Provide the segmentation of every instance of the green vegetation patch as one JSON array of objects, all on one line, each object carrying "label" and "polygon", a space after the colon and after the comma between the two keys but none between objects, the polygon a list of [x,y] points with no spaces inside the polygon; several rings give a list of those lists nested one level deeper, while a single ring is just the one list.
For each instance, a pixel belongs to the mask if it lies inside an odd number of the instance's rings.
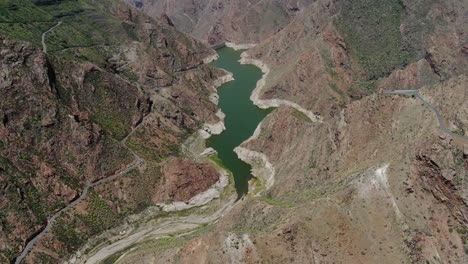
[{"label": "green vegetation patch", "polygon": [[465,166],[465,161],[463,156],[464,156],[462,148],[456,147],[453,153],[454,153],[454,157],[456,166],[459,168],[464,168]]},{"label": "green vegetation patch", "polygon": [[[339,95],[341,96],[345,96],[345,95],[342,90],[340,90],[336,84],[337,83],[332,82],[334,81],[329,81],[329,83],[328,83],[330,88]],[[336,72],[332,70],[331,72],[334,72],[336,75]]]},{"label": "green vegetation patch", "polygon": [[403,37],[400,31],[401,17],[403,11],[403,7],[400,0],[357,0],[353,1],[345,1],[342,7],[341,13],[335,21],[336,26],[340,32],[345,38],[348,46],[362,68],[368,80],[374,80],[388,75],[393,69],[402,67],[406,65],[413,59],[414,55],[413,49],[410,45]]},{"label": "green vegetation patch", "polygon": [[83,221],[85,223],[90,227],[93,233],[98,233],[118,224],[119,220],[118,214],[112,210],[107,203],[98,196],[94,191],[90,191],[88,195],[89,195],[88,202],[88,207],[89,213],[82,215],[78,215]]},{"label": "green vegetation patch", "polygon": [[0,32],[12,38],[17,39],[28,41],[33,43],[38,46],[40,45],[40,41],[42,33],[55,23],[25,23],[27,24],[21,23],[0,23]]},{"label": "green vegetation patch", "polygon": [[[161,162],[165,160],[171,156],[180,156],[181,154],[180,146],[178,142],[183,141],[181,140],[171,141],[164,137],[164,133],[168,133],[176,137],[179,135],[175,134],[175,135],[169,131],[159,131],[155,133],[149,132],[141,127],[127,140],[126,145],[145,160],[152,160],[157,162]],[[153,143],[150,138],[159,138],[161,142],[157,143]]]},{"label": "green vegetation patch", "polygon": [[133,155],[117,141],[108,137],[105,137],[104,142],[104,146],[103,151],[101,157],[101,170],[104,175],[108,175],[112,174],[120,168],[121,168],[123,164],[130,164],[134,159]]},{"label": "green vegetation patch", "polygon": [[127,146],[136,153],[144,159],[147,160],[153,160],[159,162],[161,162],[165,160],[171,154],[169,153],[165,153],[165,151],[149,147],[144,144],[140,142],[134,141],[132,136],[126,143]]},{"label": "green vegetation patch", "polygon": [[458,130],[453,130],[452,132],[459,135],[464,136],[465,135],[465,131],[464,133],[463,129],[456,129]]},{"label": "green vegetation patch", "polygon": [[104,11],[95,5],[106,5],[108,1],[102,0],[97,2],[85,0],[0,0],[0,33],[4,34],[14,39],[22,40],[31,42],[40,48],[42,33],[55,25],[60,21],[63,23],[47,34],[45,40],[49,53],[52,52],[75,47],[92,47],[100,45],[106,46],[120,43],[125,40],[137,38],[134,26],[125,24],[113,17],[106,11]]},{"label": "green vegetation patch", "polygon": [[54,205],[43,203],[42,199],[46,194],[41,193],[36,189],[34,185],[29,182],[25,182],[24,179],[31,176],[22,172],[7,159],[3,157],[0,157],[0,177],[9,183],[3,188],[2,193],[5,200],[9,201],[8,205],[0,210],[0,228],[7,232],[13,230],[13,226],[7,225],[6,216],[10,213],[14,213],[18,219],[26,219],[30,218],[30,212],[34,215],[36,219],[32,224],[43,224],[47,219],[48,211],[54,209]]},{"label": "green vegetation patch", "polygon": [[118,112],[102,111],[96,111],[93,116],[93,120],[104,128],[108,133],[109,131],[111,136],[118,140],[122,139],[131,131],[130,128],[125,121],[121,119]]},{"label": "green vegetation patch", "polygon": [[68,223],[62,220],[55,222],[52,231],[59,241],[63,242],[67,252],[79,249],[85,241],[84,234],[78,231],[77,228],[76,222]]},{"label": "green vegetation patch", "polygon": [[94,106],[94,114],[92,115],[92,119],[101,126],[116,139],[120,140],[124,138],[131,130],[128,124],[130,123],[132,114],[136,114],[136,109],[128,105],[126,105],[122,97],[126,96],[129,101],[133,95],[128,93],[125,89],[127,87],[121,87],[122,83],[115,83],[105,72],[97,71],[92,71],[86,74],[84,83],[85,89],[79,90],[78,98],[79,98],[80,107],[85,108]]},{"label": "green vegetation patch", "polygon": [[209,159],[213,161],[220,167],[229,172],[230,170],[224,165],[222,160],[220,159],[218,155],[212,155],[214,156],[210,156]]},{"label": "green vegetation patch", "polygon": [[293,204],[287,203],[277,200],[267,197],[263,197],[259,199],[269,204],[274,206],[278,206],[284,208],[289,208],[294,206]]},{"label": "green vegetation patch", "polygon": [[47,22],[52,20],[54,18],[49,14],[39,8],[33,2],[29,0],[0,0],[0,23],[13,23],[36,22]]},{"label": "green vegetation patch", "polygon": [[312,121],[307,115],[300,111],[296,109],[294,109],[294,112],[292,114],[294,117],[300,120],[310,123],[312,123]]},{"label": "green vegetation patch", "polygon": [[[114,264],[117,260],[118,259],[124,254],[124,252],[121,252],[114,254],[106,258],[99,263],[103,264]],[[126,248],[125,252],[127,250]]]},{"label": "green vegetation patch", "polygon": [[376,91],[378,82],[378,80],[358,80],[360,81],[355,81],[352,85],[349,90],[350,96],[353,98],[359,98],[363,96],[361,95],[368,95]]},{"label": "green vegetation patch", "polygon": [[1,251],[0,249],[0,262],[3,263],[7,263],[11,261],[11,259],[12,259],[18,255],[19,251],[15,250],[2,249]]}]

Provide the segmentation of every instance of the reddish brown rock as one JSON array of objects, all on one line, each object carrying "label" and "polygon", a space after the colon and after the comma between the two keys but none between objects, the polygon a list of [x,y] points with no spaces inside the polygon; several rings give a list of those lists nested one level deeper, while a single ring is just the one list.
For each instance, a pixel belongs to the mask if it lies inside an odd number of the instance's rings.
[{"label": "reddish brown rock", "polygon": [[192,161],[186,160],[179,158],[171,158],[165,162],[161,169],[164,179],[164,184],[154,199],[161,202],[182,201],[187,201],[192,197],[208,189],[219,179],[219,175],[212,165],[207,163],[198,164]]}]

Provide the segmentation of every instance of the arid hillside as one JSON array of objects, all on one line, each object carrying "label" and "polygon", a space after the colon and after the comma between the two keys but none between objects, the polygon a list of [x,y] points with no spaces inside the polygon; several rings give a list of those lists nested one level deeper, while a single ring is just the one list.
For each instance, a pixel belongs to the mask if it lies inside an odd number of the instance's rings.
[{"label": "arid hillside", "polygon": [[90,238],[112,227],[121,225],[128,215],[137,213],[156,203],[187,200],[209,188],[220,178],[213,164],[205,161],[200,163],[181,157],[180,143],[205,124],[219,123],[218,108],[209,98],[215,91],[213,87],[217,79],[227,73],[206,65],[206,59],[216,54],[200,42],[177,31],[164,20],[152,19],[120,1],[100,0],[77,1],[73,0],[48,1],[44,0],[0,1],[0,193],[0,263],[12,263],[32,240],[36,242],[24,260],[28,263],[60,263]]},{"label": "arid hillside", "polygon": [[[5,0],[0,2],[0,263],[224,263],[465,263],[468,257],[468,188],[468,91],[467,80],[468,56],[466,2],[459,0],[191,0]],[[264,73],[250,99],[261,108],[275,108],[260,124],[254,134],[236,150],[238,157],[252,165],[255,178],[250,181],[249,194],[237,201],[231,174],[212,149],[205,149],[205,139],[212,133],[222,133],[224,116],[218,107],[216,88],[233,77],[225,71],[206,65],[217,56],[210,46],[248,44],[240,63],[257,65]]]},{"label": "arid hillside", "polygon": [[268,1],[258,0],[235,1],[213,0],[208,1],[200,0],[196,1],[188,0],[124,0],[129,4],[142,10],[152,17],[163,17],[168,18],[174,24],[177,29],[190,35],[212,46],[218,45],[224,42],[247,43],[257,43],[276,33],[286,26],[297,15],[306,7],[314,1],[310,0],[272,0]]},{"label": "arid hillside", "polygon": [[[243,159],[251,163],[258,178],[252,182],[250,195],[234,208],[209,230],[200,235],[179,239],[177,244],[167,247],[154,242],[151,246],[128,252],[119,259],[119,263],[131,263],[137,260],[148,263],[233,263],[464,263],[467,258],[468,214],[467,200],[468,142],[468,93],[466,72],[468,60],[466,4],[462,1],[439,1],[435,0],[401,1],[360,0],[356,1],[322,0],[297,4],[286,1],[258,1],[253,8],[250,1],[208,1],[207,7],[178,5],[173,1],[156,1],[130,1],[150,15],[159,16],[164,12],[177,28],[211,44],[227,42],[257,44],[243,54],[243,63],[253,63],[262,68],[266,75],[252,98],[257,105],[278,107],[261,123],[254,137],[242,145],[238,152]],[[269,15],[277,6],[292,11],[272,30],[273,22],[263,23],[264,15],[251,23],[246,15],[258,10]],[[385,94],[381,91],[420,90],[412,95]],[[195,31],[182,22],[182,16],[200,23]],[[215,34],[198,33],[197,29],[220,30]],[[228,26],[232,21],[238,30]],[[265,153],[267,161],[259,159]],[[200,10],[208,10],[201,15]]]}]

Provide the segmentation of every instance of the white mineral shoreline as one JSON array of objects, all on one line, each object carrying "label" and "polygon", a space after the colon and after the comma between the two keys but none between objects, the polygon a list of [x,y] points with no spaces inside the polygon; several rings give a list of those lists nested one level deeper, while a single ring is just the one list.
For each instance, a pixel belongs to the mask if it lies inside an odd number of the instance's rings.
[{"label": "white mineral shoreline", "polygon": [[296,103],[283,99],[260,99],[260,96],[264,87],[270,71],[269,67],[265,63],[260,60],[250,58],[247,52],[242,52],[240,62],[242,64],[252,64],[256,66],[262,70],[263,74],[262,78],[258,81],[256,87],[253,92],[250,98],[254,103],[256,105],[260,108],[267,109],[265,108],[278,107],[284,105],[292,107],[303,113],[310,118],[311,121],[321,123],[323,122],[323,118],[320,116],[313,113],[313,112],[302,107]]},{"label": "white mineral shoreline", "polygon": [[[242,64],[251,64],[257,66],[263,72],[263,76],[257,83],[255,88],[250,97],[251,101],[260,108],[266,109],[273,107],[278,107],[282,105],[290,106],[303,113],[313,122],[323,123],[323,119],[322,117],[313,113],[313,112],[302,107],[296,103],[282,99],[260,99],[260,96],[265,85],[270,71],[269,67],[263,62],[249,57],[248,52],[243,52],[239,61]],[[248,149],[242,146],[253,140],[257,139],[261,131],[262,120],[257,127],[253,135],[242,143],[241,146],[236,147],[234,150],[239,158],[245,162],[252,165],[252,175],[264,181],[266,191],[275,183],[275,167],[270,163],[266,154]],[[226,46],[236,49],[243,49],[255,46],[254,44],[245,44],[237,45],[233,43],[226,43]],[[264,167],[254,165],[258,162],[264,164]]]},{"label": "white mineral shoreline", "polygon": [[162,211],[166,212],[170,212],[184,210],[189,209],[195,207],[204,205],[215,199],[220,197],[225,188],[229,183],[229,176],[228,172],[224,170],[219,170],[220,176],[218,181],[207,190],[193,197],[189,200],[187,202],[183,201],[179,201],[173,202],[169,204],[156,204],[156,206],[160,207]]},{"label": "white mineral shoreline", "polygon": [[[275,180],[275,169],[269,161],[267,156],[263,153],[255,151],[245,148],[241,146],[237,146],[234,150],[239,158],[240,159],[245,162],[252,165],[252,175],[264,181],[265,189],[268,190],[274,184]],[[257,139],[260,134],[263,121],[259,123],[252,136],[246,140],[240,145],[244,145],[251,141]],[[256,162],[260,162],[265,166],[254,166]],[[258,192],[257,196],[261,194]]]},{"label": "white mineral shoreline", "polygon": [[[257,166],[252,166],[252,173],[255,177],[260,178],[265,181],[265,186],[268,190],[274,183],[275,170],[265,154],[258,152],[239,146],[234,149],[234,150],[239,158],[245,162],[253,165],[255,161],[261,161],[264,165],[263,167]],[[252,64],[261,69],[264,74],[261,79],[257,82],[257,85],[250,98],[253,102],[253,103],[262,108],[278,107],[280,101],[284,104],[293,106],[308,115],[311,120],[316,120],[317,118],[312,114],[312,119],[306,111],[308,111],[298,105],[284,100],[269,102],[271,100],[261,100],[258,98],[262,88],[269,73],[269,68],[261,61],[247,58],[248,54],[244,51],[241,55],[240,64]],[[204,129],[200,129],[200,134],[204,139],[208,139],[213,134],[219,134],[225,130],[224,121],[224,115],[219,123],[213,124],[205,124]],[[227,82],[234,80],[232,72],[217,79],[214,83],[214,92],[209,98],[217,105],[219,98],[216,92],[218,87]],[[226,41],[225,45],[236,50],[242,50],[251,48],[256,46],[256,44],[237,44]],[[252,136],[241,144],[241,145],[257,138],[260,133],[262,122],[260,122]],[[166,205],[167,210],[172,210],[186,205],[180,203],[173,207]]]},{"label": "white mineral shoreline", "polygon": [[[216,114],[216,115],[220,120],[219,122],[211,124],[207,123],[204,124],[203,128],[199,130],[199,132],[203,139],[208,139],[212,135],[217,135],[221,133],[226,129],[224,121],[225,115],[220,108]],[[217,88],[227,82],[234,80],[232,72],[226,72],[226,74],[220,77],[214,81],[212,86],[213,92],[209,98],[216,106],[218,103],[219,97],[217,93]]]},{"label": "white mineral shoreline", "polygon": [[[236,200],[234,196],[229,198],[226,204],[219,210],[215,213],[209,216],[189,216],[179,220],[175,219],[170,221],[175,226],[167,230],[164,230],[164,224],[160,225],[156,230],[151,231],[154,227],[148,227],[141,229],[135,233],[129,234],[134,230],[127,224],[115,228],[106,232],[108,234],[117,232],[114,230],[120,230],[121,239],[99,250],[95,253],[89,256],[82,253],[91,246],[87,243],[73,256],[65,263],[71,264],[76,263],[95,263],[111,255],[124,248],[152,235],[153,236],[177,232],[189,228],[193,228],[202,224],[213,222],[223,215],[233,207]],[[207,190],[193,197],[187,201],[177,201],[170,204],[157,204],[148,208],[144,212],[134,215],[129,216],[128,219],[137,219],[151,215],[158,211],[163,211],[168,212],[184,210],[199,206],[205,205],[217,198],[220,198],[225,188],[229,183],[229,173],[221,168],[219,171],[220,177],[216,183]],[[199,134],[205,139],[209,138],[212,134],[218,134],[225,130],[224,120],[225,115],[220,108],[216,114],[220,121],[213,124],[205,124],[203,129],[199,129]],[[232,73],[226,71],[226,74],[213,81],[212,89],[214,93],[210,96],[210,100],[217,105],[218,101],[217,88],[227,82],[234,80]],[[204,59],[204,63],[209,63],[214,60],[219,58],[217,53]],[[103,233],[101,237],[106,236]]]},{"label": "white mineral shoreline", "polygon": [[[275,169],[271,163],[269,162],[268,158],[265,154],[244,148],[239,146],[234,149],[234,150],[239,158],[240,159],[245,162],[252,165],[252,173],[255,177],[260,179],[264,181],[265,189],[267,190],[274,185],[275,179]],[[253,166],[255,162],[260,162],[264,163],[264,167],[257,166]]]},{"label": "white mineral shoreline", "polygon": [[209,56],[204,59],[203,58],[203,63],[206,64],[208,64],[218,59],[219,57],[219,55],[215,52],[214,54]]},{"label": "white mineral shoreline", "polygon": [[226,42],[225,45],[226,46],[235,50],[241,50],[248,49],[252,48],[256,46],[256,44],[238,44],[230,42]]}]

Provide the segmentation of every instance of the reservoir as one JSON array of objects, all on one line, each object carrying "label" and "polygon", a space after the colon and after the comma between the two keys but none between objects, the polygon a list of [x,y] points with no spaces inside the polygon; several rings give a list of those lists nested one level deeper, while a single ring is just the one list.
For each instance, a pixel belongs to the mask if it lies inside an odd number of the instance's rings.
[{"label": "reservoir", "polygon": [[219,135],[214,135],[208,139],[207,145],[215,149],[223,163],[234,174],[235,187],[239,196],[245,195],[248,191],[248,181],[252,178],[250,165],[240,160],[233,149],[238,146],[252,135],[259,124],[271,110],[269,109],[260,109],[250,100],[250,96],[256,86],[257,81],[261,79],[263,74],[261,70],[253,65],[239,64],[240,54],[244,51],[237,51],[231,48],[224,47],[216,51],[220,58],[210,64],[215,67],[222,68],[233,73],[234,80],[224,84],[218,88],[219,100],[219,106],[226,115],[225,121],[226,130]]}]

